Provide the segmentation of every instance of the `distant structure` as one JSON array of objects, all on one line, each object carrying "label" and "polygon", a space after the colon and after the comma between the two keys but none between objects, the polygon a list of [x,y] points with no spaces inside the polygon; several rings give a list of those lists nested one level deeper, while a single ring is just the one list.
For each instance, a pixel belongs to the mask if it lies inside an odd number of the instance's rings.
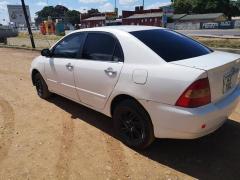
[{"label": "distant structure", "polygon": [[[26,24],[26,23],[22,7],[21,5],[7,5],[8,12],[9,16],[9,19],[11,24],[15,24],[13,25],[18,28],[23,28],[27,27]],[[29,21],[31,24],[31,19],[29,7],[30,6],[26,6],[27,13],[28,15]]]},{"label": "distant structure", "polygon": [[122,24],[125,25],[139,25],[156,26],[162,26],[163,24],[162,20],[164,15],[164,13],[163,9],[150,9],[144,10],[143,6],[138,6],[140,7],[135,7],[135,11],[122,11]]},{"label": "distant structure", "polygon": [[[111,25],[121,25],[122,23],[123,22],[119,21],[117,12],[106,12],[104,13],[98,13],[94,16],[85,18],[87,17],[85,16],[84,18],[82,15],[81,20],[81,28],[86,28],[97,27]],[[116,11],[116,9],[114,10]]]}]

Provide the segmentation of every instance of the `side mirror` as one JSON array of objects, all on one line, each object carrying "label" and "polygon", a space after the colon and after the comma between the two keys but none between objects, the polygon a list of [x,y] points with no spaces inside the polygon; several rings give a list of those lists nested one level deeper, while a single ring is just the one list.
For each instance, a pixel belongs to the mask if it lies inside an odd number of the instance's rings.
[{"label": "side mirror", "polygon": [[47,57],[51,57],[52,55],[51,51],[48,49],[44,49],[41,51],[41,55]]}]

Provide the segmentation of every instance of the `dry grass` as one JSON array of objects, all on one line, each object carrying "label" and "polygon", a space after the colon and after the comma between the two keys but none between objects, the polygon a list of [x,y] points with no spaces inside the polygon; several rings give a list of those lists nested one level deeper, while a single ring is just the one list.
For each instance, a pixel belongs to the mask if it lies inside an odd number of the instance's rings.
[{"label": "dry grass", "polygon": [[[44,39],[51,40],[56,40],[56,41],[60,39],[62,36],[50,35],[43,35],[39,33],[33,33],[34,38],[37,39],[42,39],[46,40]],[[18,36],[18,37],[23,38],[28,38],[29,37],[28,32],[20,32]]]},{"label": "dry grass", "polygon": [[240,49],[240,38],[233,39],[227,38],[220,38],[204,37],[192,37],[196,40],[208,46],[208,47],[219,48],[229,48]]},{"label": "dry grass", "polygon": [[[194,39],[204,44],[209,47],[216,48],[229,48],[240,49],[240,38],[236,39],[224,38],[204,37],[196,37],[195,35]],[[39,33],[33,33],[33,35],[35,39],[50,40],[55,40],[55,41],[59,40],[62,36],[50,35],[43,35]],[[21,32],[18,37],[21,38],[28,38],[28,33],[26,32]]]}]

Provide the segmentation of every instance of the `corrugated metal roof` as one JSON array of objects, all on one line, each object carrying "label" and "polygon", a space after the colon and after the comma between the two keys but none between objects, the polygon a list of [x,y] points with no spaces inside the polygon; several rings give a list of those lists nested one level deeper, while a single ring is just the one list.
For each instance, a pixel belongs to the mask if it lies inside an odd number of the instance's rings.
[{"label": "corrugated metal roof", "polygon": [[215,19],[219,17],[225,15],[222,13],[211,13],[207,14],[199,14],[187,15],[180,19],[184,21],[185,20],[201,20],[205,19],[203,20],[207,19],[205,20],[210,19]]},{"label": "corrugated metal roof", "polygon": [[143,14],[135,14],[124,19],[134,19],[145,18],[149,18],[162,17],[163,13],[147,13]]},{"label": "corrugated metal roof", "polygon": [[174,14],[172,17],[173,20],[177,20],[187,15],[185,14]]},{"label": "corrugated metal roof", "polygon": [[82,20],[84,21],[93,21],[100,20],[104,20],[107,18],[104,16],[94,16],[96,17],[92,17],[85,19]]}]

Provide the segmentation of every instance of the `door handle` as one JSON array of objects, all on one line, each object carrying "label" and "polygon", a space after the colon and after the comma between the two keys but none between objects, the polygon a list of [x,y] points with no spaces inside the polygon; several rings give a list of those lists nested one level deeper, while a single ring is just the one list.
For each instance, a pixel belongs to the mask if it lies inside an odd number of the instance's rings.
[{"label": "door handle", "polygon": [[110,76],[116,75],[117,73],[117,71],[114,71],[113,68],[110,67],[104,70],[106,74],[108,74]]},{"label": "door handle", "polygon": [[66,68],[71,71],[74,67],[71,63],[67,63],[69,64],[66,64]]}]

